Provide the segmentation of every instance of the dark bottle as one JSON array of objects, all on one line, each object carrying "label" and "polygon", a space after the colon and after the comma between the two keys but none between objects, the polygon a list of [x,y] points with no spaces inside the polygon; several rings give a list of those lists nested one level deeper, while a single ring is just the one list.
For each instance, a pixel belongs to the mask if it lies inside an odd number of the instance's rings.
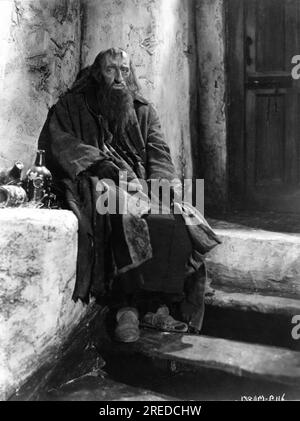
[{"label": "dark bottle", "polygon": [[24,164],[20,161],[16,161],[14,165],[10,170],[6,170],[0,172],[0,185],[21,185],[21,174],[24,167]]},{"label": "dark bottle", "polygon": [[37,153],[35,164],[27,171],[24,186],[27,193],[28,199],[30,201],[41,202],[45,195],[50,193],[52,181],[52,176],[50,171],[46,168],[45,163],[45,150],[38,150]]}]

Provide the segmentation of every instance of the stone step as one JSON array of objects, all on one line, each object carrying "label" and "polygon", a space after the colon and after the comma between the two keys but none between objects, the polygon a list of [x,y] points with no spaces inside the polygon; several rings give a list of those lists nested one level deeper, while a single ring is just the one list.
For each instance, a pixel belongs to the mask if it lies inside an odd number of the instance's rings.
[{"label": "stone step", "polygon": [[255,293],[235,292],[228,290],[216,289],[213,295],[205,296],[206,308],[203,328],[202,333],[206,335],[249,342],[289,348],[295,350],[300,351],[300,341],[292,334],[293,330],[297,328],[293,319],[294,315],[300,315],[300,300],[282,297],[271,296],[267,296]]},{"label": "stone step", "polygon": [[292,233],[282,233],[250,228],[244,225],[209,219],[210,224],[223,243],[208,253],[206,258],[208,271],[213,287],[225,287],[235,290],[243,289],[254,292],[262,292],[268,295],[276,295],[294,298],[300,298],[300,234]]},{"label": "stone step", "polygon": [[[99,402],[104,401],[176,401],[176,398],[164,395],[145,389],[124,384],[105,377],[101,377],[90,374],[77,379],[64,385],[62,385],[57,389],[43,395],[39,400],[48,401],[95,401]],[[100,415],[122,415],[121,411],[117,413],[112,407],[110,410],[107,406],[102,406]]]},{"label": "stone step", "polygon": [[300,315],[300,299],[287,298],[283,297],[262,295],[257,293],[252,293],[228,291],[217,289],[214,292],[205,298],[206,305],[228,309],[232,309],[240,311],[248,311],[266,314],[273,314],[286,316],[291,318],[295,315]]},{"label": "stone step", "polygon": [[139,353],[149,357],[164,360],[174,361],[185,365],[192,366],[194,370],[202,368],[212,369],[229,373],[239,376],[243,376],[262,381],[268,381],[300,386],[300,353],[282,348],[247,343],[213,337],[203,336],[204,335],[173,334],[146,329],[144,329],[139,340],[135,343],[131,344],[116,344],[115,352]]}]

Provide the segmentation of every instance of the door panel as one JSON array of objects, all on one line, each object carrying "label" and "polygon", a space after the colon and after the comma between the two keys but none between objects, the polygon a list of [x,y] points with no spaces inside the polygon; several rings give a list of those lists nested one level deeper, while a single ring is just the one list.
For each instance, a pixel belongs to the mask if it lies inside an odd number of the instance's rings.
[{"label": "door panel", "polygon": [[[255,49],[256,49],[255,66],[257,72],[278,71],[285,70],[285,62],[284,58],[285,44],[285,0],[260,0],[248,5],[249,9],[254,7],[251,18],[252,20],[251,25],[253,25],[256,36],[256,42]],[[250,24],[249,19],[246,24]]]},{"label": "door panel", "polygon": [[265,94],[261,93],[256,95],[255,119],[256,123],[256,131],[254,139],[255,143],[255,179],[254,181],[256,186],[265,185],[269,183],[284,183],[284,140],[285,136],[284,129],[285,95]]},{"label": "door panel", "polygon": [[[292,212],[300,212],[300,154],[299,109],[300,81],[293,80],[291,76],[291,60],[293,56],[300,53],[300,2],[296,0],[241,0],[243,7],[242,15],[243,25],[243,33],[242,40],[244,51],[239,68],[244,73],[235,79],[232,77],[233,67],[229,62],[229,83],[232,85],[243,82],[243,92],[244,104],[243,109],[238,109],[231,96],[229,107],[229,136],[231,136],[230,128],[234,125],[233,116],[236,120],[238,114],[244,123],[243,137],[239,139],[234,137],[228,139],[231,145],[243,144],[243,148],[229,148],[230,176],[237,172],[234,168],[238,161],[244,166],[243,179],[237,190],[232,182],[233,197],[239,198],[242,206],[250,208]],[[233,54],[231,50],[237,11],[228,10],[229,57],[230,61]],[[239,160],[235,156],[235,150],[239,150]]]}]

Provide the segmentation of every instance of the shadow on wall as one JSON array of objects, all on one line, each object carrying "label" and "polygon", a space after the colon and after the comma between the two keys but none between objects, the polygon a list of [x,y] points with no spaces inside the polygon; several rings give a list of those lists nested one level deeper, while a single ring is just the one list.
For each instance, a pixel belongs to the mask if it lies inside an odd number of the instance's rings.
[{"label": "shadow on wall", "polygon": [[186,50],[184,51],[189,63],[189,88],[190,106],[189,121],[191,144],[191,152],[193,167],[193,175],[195,178],[202,179],[204,178],[204,161],[203,154],[201,154],[201,143],[199,111],[199,97],[198,82],[199,78],[198,69],[198,54],[196,34],[197,23],[196,12],[197,0],[191,0],[188,9],[188,41]]},{"label": "shadow on wall", "polygon": [[198,107],[199,123],[199,130],[203,170],[202,174],[205,181],[205,196],[206,208],[217,209],[221,210],[227,203],[227,158],[225,100],[225,35],[224,0],[196,0],[196,8],[195,12],[196,20],[196,34],[197,48],[198,70],[197,84],[199,95]]}]

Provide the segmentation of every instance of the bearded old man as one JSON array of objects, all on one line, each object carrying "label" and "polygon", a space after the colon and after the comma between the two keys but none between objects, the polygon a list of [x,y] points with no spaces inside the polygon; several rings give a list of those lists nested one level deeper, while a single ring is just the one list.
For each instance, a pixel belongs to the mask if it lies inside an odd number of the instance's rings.
[{"label": "bearded old man", "polygon": [[[92,66],[82,71],[73,86],[50,111],[39,140],[39,149],[46,149],[46,164],[53,175],[55,192],[62,206],[74,211],[79,221],[77,275],[73,298],[88,303],[91,296],[95,296],[99,303],[108,303],[116,316],[115,340],[131,342],[138,340],[141,325],[173,332],[200,332],[203,320],[206,276],[203,255],[220,242],[202,216],[189,205],[177,205],[179,212],[152,212],[147,207],[139,212],[130,211],[124,214],[111,212],[99,212],[97,204],[102,191],[99,185],[108,187],[102,180],[111,180],[116,184],[114,195],[125,194],[120,186],[120,173],[126,172],[128,179],[146,196],[143,186],[151,180],[176,180],[176,173],[170,154],[169,148],[163,137],[158,116],[153,106],[141,96],[133,65],[127,53],[121,49],[112,48],[98,54]],[[181,185],[177,181],[175,188],[176,193]],[[196,223],[189,223],[192,218],[196,218]]]}]

